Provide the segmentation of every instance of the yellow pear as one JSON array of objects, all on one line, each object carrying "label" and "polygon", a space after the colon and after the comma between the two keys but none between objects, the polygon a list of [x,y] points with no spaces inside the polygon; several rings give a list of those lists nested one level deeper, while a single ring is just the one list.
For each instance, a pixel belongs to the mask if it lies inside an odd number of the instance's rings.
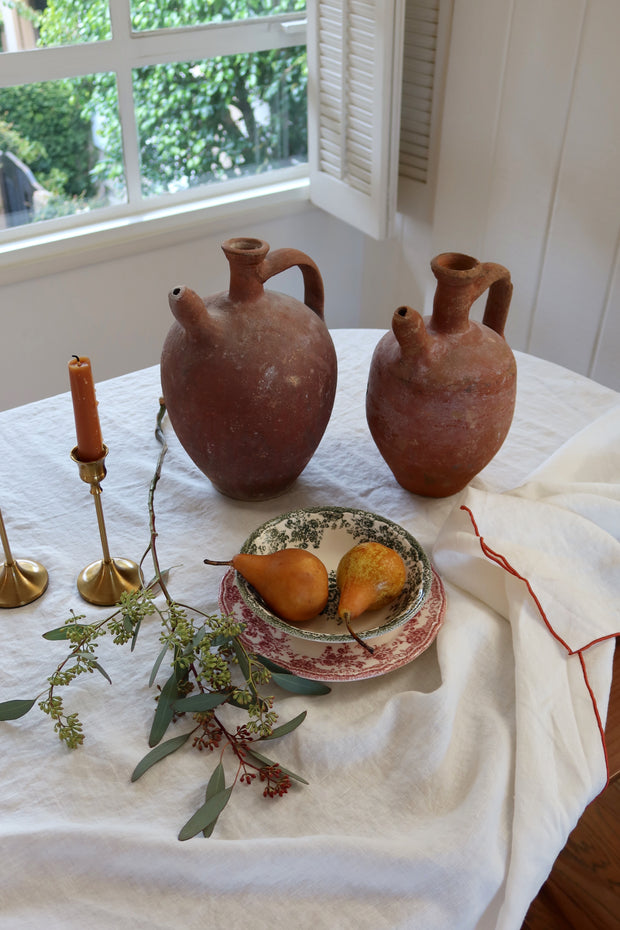
[{"label": "yellow pear", "polygon": [[292,623],[300,623],[312,619],[325,608],[328,598],[328,573],[322,561],[310,551],[296,548],[287,548],[271,553],[264,554],[242,553],[238,554],[228,561],[204,560],[206,564],[231,565],[247,582],[253,586],[271,610],[279,617]]},{"label": "yellow pear", "polygon": [[406,582],[407,570],[402,557],[394,550],[382,544],[370,541],[356,545],[341,558],[337,570],[337,582],[340,592],[338,616],[345,621],[350,631],[349,623],[367,610],[375,610],[387,605],[400,594]]}]

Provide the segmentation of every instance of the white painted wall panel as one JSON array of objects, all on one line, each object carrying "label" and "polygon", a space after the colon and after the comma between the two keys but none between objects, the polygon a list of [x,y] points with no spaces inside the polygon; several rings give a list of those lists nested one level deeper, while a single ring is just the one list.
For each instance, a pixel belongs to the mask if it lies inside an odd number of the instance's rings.
[{"label": "white painted wall panel", "polygon": [[615,259],[620,223],[620,57],[618,51],[620,8],[617,0],[591,0],[587,8],[572,101],[538,297],[536,301],[529,350],[585,374],[591,370],[599,327],[602,323]]},{"label": "white painted wall panel", "polygon": [[549,220],[552,212],[566,124],[570,108],[572,84],[585,5],[584,0],[522,0],[514,6],[503,78],[497,135],[490,180],[486,230],[479,258],[505,264],[511,272],[515,287],[506,335],[513,346],[522,349],[527,346],[544,259]]},{"label": "white painted wall panel", "polygon": [[620,236],[619,238],[613,272],[610,279],[610,286],[603,319],[595,349],[591,373],[591,377],[615,389],[620,391]]},{"label": "white painted wall panel", "polygon": [[[463,0],[454,4],[432,238],[432,254],[449,249],[468,252],[482,260],[500,262],[509,268],[516,285],[506,333],[511,344],[617,387],[620,379],[620,289],[617,266],[620,235],[620,79],[620,3],[616,0]],[[427,290],[427,307],[435,284]]]}]

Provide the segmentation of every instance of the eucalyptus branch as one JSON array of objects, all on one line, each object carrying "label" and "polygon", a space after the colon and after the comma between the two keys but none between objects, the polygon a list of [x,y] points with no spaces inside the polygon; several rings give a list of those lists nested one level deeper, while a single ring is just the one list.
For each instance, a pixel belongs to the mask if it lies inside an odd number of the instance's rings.
[{"label": "eucalyptus branch", "polygon": [[168,451],[168,446],[163,429],[163,422],[166,412],[165,401],[160,397],[160,405],[156,420],[155,435],[161,447],[154,474],[150,483],[148,498],[150,541],[141,561],[141,565],[150,551],[154,567],[156,580],[168,604],[172,604],[172,599],[168,591],[159,562],[156,547],[157,530],[156,529],[154,504],[155,492],[161,476],[164,460]]},{"label": "eucalyptus branch", "polygon": [[[324,694],[330,692],[327,685],[297,677],[270,661],[247,650],[242,639],[243,625],[230,616],[213,615],[174,599],[167,585],[167,572],[162,571],[157,551],[155,497],[168,447],[163,428],[166,406],[161,399],[154,433],[161,447],[148,493],[149,530],[150,538],[140,564],[150,555],[154,566],[154,581],[131,593],[124,592],[112,613],[94,623],[85,623],[85,617],[71,613],[65,624],[43,634],[47,640],[67,640],[72,647],[47,680],[47,687],[32,699],[0,702],[0,721],[14,721],[25,715],[36,704],[53,722],[58,738],[73,750],[85,741],[78,713],[66,714],[58,689],[69,685],[80,675],[97,671],[111,684],[111,678],[98,661],[95,642],[108,633],[116,645],[131,644],[132,653],[144,618],[154,615],[159,619],[161,648],[150,673],[149,686],[154,684],[166,656],[170,662],[169,678],[158,689],[155,712],[149,737],[150,750],[134,769],[130,780],[135,781],[155,764],[180,749],[190,738],[197,749],[219,750],[219,760],[206,786],[205,801],[179,832],[179,839],[185,840],[200,832],[209,837],[237,782],[250,784],[257,778],[266,784],[263,793],[266,797],[283,796],[294,781],[305,783],[304,779],[257,751],[256,743],[285,736],[304,722],[306,711],[278,727],[273,696],[261,693],[268,683],[298,694]],[[161,742],[170,725],[190,715],[193,720],[192,729]],[[244,721],[232,729],[217,711],[225,705],[245,715]],[[228,748],[238,763],[232,784],[226,787],[223,757]],[[159,586],[166,605],[158,605],[154,599]]]}]

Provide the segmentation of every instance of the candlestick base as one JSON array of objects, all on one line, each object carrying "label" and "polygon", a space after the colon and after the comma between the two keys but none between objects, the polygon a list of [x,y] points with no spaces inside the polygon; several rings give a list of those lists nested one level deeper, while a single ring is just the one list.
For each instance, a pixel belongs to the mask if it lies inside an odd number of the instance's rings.
[{"label": "candlestick base", "polygon": [[79,575],[77,581],[78,590],[83,599],[95,605],[102,606],[112,606],[118,603],[123,592],[131,593],[141,587],[142,581],[142,575],[139,567],[135,562],[124,559],[115,558],[108,560],[99,560],[88,565]]},{"label": "candlestick base", "polygon": [[0,567],[0,608],[15,608],[29,604],[41,596],[47,588],[49,578],[47,570],[37,562],[26,559],[21,559],[3,563]]}]

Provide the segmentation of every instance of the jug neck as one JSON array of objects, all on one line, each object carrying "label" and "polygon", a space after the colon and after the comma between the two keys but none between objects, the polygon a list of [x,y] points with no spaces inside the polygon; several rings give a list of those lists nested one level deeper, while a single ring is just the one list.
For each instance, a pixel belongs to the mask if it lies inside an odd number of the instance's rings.
[{"label": "jug neck", "polygon": [[260,272],[261,266],[269,250],[269,244],[259,239],[242,237],[227,240],[221,245],[230,266],[230,275],[229,296],[232,302],[241,302],[255,300],[263,294],[263,280]]},{"label": "jug neck", "polygon": [[472,304],[478,295],[480,279],[483,272],[482,266],[475,258],[459,253],[443,253],[432,260],[431,267],[437,281],[430,326],[435,332],[454,333],[466,331],[469,327],[469,313]]}]

